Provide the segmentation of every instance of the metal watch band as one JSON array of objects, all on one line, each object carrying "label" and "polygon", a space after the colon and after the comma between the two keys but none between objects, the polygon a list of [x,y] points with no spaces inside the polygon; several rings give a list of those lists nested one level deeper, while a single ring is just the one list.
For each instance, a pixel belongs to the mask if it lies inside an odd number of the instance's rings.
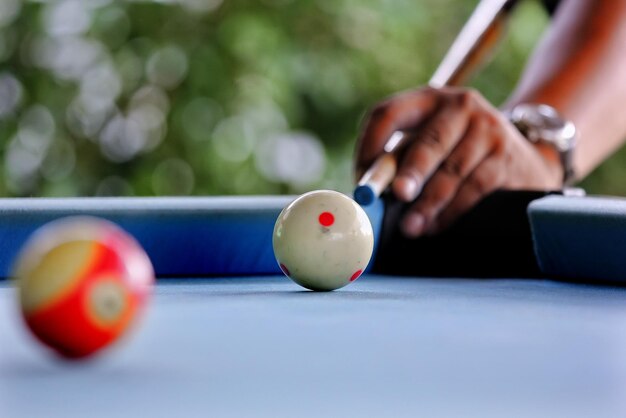
[{"label": "metal watch band", "polygon": [[567,187],[571,186],[575,183],[576,179],[576,174],[573,165],[573,158],[574,150],[573,148],[566,151],[559,151],[561,165],[563,169],[563,187]]}]

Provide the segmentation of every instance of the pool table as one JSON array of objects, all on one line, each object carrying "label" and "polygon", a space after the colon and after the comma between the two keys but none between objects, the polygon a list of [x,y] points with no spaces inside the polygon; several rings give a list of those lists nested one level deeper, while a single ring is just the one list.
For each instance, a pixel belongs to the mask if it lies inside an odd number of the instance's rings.
[{"label": "pool table", "polygon": [[[305,291],[284,277],[270,272],[251,274],[211,274],[209,278],[171,274],[158,280],[150,309],[134,330],[120,344],[90,361],[71,363],[58,359],[35,342],[21,322],[11,281],[0,281],[0,417],[90,417],[323,416],[466,416],[625,417],[626,410],[626,288],[612,285],[551,280],[553,249],[559,230],[551,231],[541,223],[557,224],[566,218],[568,201],[514,197],[507,213],[498,202],[498,213],[522,235],[550,237],[535,245],[536,259],[528,267],[525,252],[509,272],[529,271],[526,277],[488,268],[479,278],[413,273],[408,264],[391,275],[385,268],[393,269],[399,249],[388,243],[377,251],[393,252],[374,262],[374,270],[346,288],[325,294]],[[601,204],[600,214],[611,227],[602,234],[621,231],[620,204],[612,210],[610,202]],[[449,239],[469,240],[468,231],[480,217],[493,218],[480,212]],[[539,202],[535,218],[514,220],[514,214]],[[588,227],[598,223],[598,211],[588,220],[576,218],[575,225]],[[594,266],[603,279],[616,272],[613,266]],[[508,243],[484,247],[476,240],[474,256]],[[554,204],[563,213],[552,220]],[[394,211],[387,207],[385,219]],[[446,244],[434,241],[432,248]],[[380,231],[379,244],[386,239]],[[582,249],[580,242],[571,251]],[[564,229],[575,229],[570,222]]]}]

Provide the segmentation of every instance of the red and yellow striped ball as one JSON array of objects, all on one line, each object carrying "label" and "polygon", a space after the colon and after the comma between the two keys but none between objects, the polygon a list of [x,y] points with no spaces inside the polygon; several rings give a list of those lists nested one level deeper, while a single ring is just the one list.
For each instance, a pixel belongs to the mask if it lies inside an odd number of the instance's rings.
[{"label": "red and yellow striped ball", "polygon": [[112,223],[101,219],[89,217],[70,217],[54,221],[42,227],[31,236],[22,249],[14,266],[13,276],[16,278],[22,314],[27,326],[38,339],[61,355],[68,358],[80,358],[88,356],[109,345],[126,332],[136,317],[144,308],[151,293],[154,281],[154,272],[150,260],[140,245],[128,234]]}]

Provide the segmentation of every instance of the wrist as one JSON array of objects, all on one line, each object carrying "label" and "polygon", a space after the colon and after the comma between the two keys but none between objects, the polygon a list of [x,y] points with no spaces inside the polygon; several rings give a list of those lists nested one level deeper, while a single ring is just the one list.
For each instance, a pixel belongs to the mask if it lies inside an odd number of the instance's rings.
[{"label": "wrist", "polygon": [[561,116],[555,108],[542,104],[519,104],[508,113],[509,119],[524,137],[529,140],[543,158],[549,168],[550,176],[561,176],[553,184],[560,188],[571,185],[575,179],[572,158],[576,141],[576,129],[573,123]]},{"label": "wrist", "polygon": [[547,183],[546,185],[548,189],[560,189],[564,187],[565,172],[560,153],[555,147],[545,143],[532,143],[533,148],[535,149],[544,163],[546,168],[546,179]]}]

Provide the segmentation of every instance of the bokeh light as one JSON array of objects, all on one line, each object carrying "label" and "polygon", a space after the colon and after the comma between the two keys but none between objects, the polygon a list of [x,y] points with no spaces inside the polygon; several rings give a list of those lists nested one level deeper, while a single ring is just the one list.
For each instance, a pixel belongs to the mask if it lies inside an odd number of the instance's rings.
[{"label": "bokeh light", "polygon": [[251,154],[257,139],[251,124],[245,119],[241,117],[232,117],[221,121],[217,126],[212,134],[212,144],[218,156],[225,161],[236,162],[244,162]]},{"label": "bokeh light", "polygon": [[84,103],[88,109],[95,112],[100,111],[107,111],[115,106],[116,101],[121,91],[121,80],[115,68],[107,62],[104,62],[94,66],[85,72],[80,81],[80,90],[79,97],[82,103]]},{"label": "bokeh light", "polygon": [[15,111],[22,98],[23,89],[21,84],[11,73],[2,73],[0,76],[0,120],[9,116]]},{"label": "bokeh light", "polygon": [[218,102],[206,97],[195,97],[182,108],[182,122],[185,132],[189,139],[200,142],[209,140],[212,132],[215,126],[223,117],[223,111]]},{"label": "bokeh light", "polygon": [[146,73],[149,80],[153,83],[168,89],[174,88],[182,82],[187,72],[188,67],[186,53],[180,48],[173,45],[169,45],[155,51],[149,58],[146,65]]},{"label": "bokeh light", "polygon": [[86,2],[79,0],[61,0],[59,1],[49,2],[46,6],[43,13],[43,18],[45,30],[50,36],[57,37],[82,34],[89,29],[91,21],[91,16],[90,11],[86,6]]},{"label": "bokeh light", "polygon": [[18,16],[21,10],[22,0],[0,0],[0,28],[8,25],[12,23]]},{"label": "bokeh light", "polygon": [[300,132],[292,132],[269,138],[258,148],[256,162],[260,173],[269,180],[291,184],[295,189],[300,190],[317,183],[322,179],[325,167],[325,156],[324,149],[320,141],[312,135]]}]

